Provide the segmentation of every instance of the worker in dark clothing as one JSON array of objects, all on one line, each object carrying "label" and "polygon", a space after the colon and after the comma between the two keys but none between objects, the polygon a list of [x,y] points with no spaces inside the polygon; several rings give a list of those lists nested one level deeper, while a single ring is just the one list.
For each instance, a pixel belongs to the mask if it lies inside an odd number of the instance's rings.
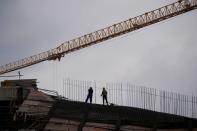
[{"label": "worker in dark clothing", "polygon": [[105,88],[103,88],[101,96],[103,97],[103,104],[104,106],[104,102],[105,100],[107,105],[108,105],[107,94],[107,92]]},{"label": "worker in dark clothing", "polygon": [[91,86],[88,90],[88,94],[85,102],[87,103],[88,99],[90,99],[90,103],[92,103],[93,90]]}]

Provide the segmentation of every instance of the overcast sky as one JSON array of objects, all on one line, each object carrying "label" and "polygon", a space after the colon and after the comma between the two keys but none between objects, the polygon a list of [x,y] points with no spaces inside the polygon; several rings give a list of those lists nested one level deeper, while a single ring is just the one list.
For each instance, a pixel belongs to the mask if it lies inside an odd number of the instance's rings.
[{"label": "overcast sky", "polygon": [[[197,25],[197,9],[184,14],[144,28],[127,34],[75,52],[67,55],[60,62],[56,61],[49,61],[19,70],[25,76],[22,78],[37,78],[39,82],[39,87],[61,91],[63,78],[69,77],[70,79],[87,80],[93,80],[103,82],[128,82],[134,84],[160,89],[192,95],[197,95]],[[0,66],[13,61],[39,53],[54,48],[64,42],[83,35],[111,25],[155,9],[170,3],[175,2],[175,0],[154,0],[150,1],[144,0],[0,0]],[[17,74],[18,70],[7,74],[5,75]]]}]

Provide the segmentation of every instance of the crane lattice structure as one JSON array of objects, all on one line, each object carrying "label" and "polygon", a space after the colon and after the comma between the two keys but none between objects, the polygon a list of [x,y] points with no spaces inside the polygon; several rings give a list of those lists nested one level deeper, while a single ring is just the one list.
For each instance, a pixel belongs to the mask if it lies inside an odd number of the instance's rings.
[{"label": "crane lattice structure", "polygon": [[156,23],[184,13],[188,12],[197,8],[197,0],[178,0],[177,2],[170,4],[154,10],[124,21],[119,23],[114,24],[110,26],[96,31],[82,36],[65,42],[63,43],[59,46],[55,48],[39,54],[35,55],[13,62],[0,66],[0,75],[3,74],[20,69],[39,63],[48,60],[56,60],[56,59],[60,60],[64,55],[75,51],[104,41],[124,34]]}]

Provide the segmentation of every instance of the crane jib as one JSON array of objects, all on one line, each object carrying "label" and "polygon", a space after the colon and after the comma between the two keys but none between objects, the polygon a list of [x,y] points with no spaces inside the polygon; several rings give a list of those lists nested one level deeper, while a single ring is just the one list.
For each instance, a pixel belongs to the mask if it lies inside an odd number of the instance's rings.
[{"label": "crane jib", "polygon": [[135,30],[145,27],[170,18],[187,12],[193,10],[197,8],[197,0],[180,0],[176,2],[157,9],[132,18],[119,23],[114,24],[110,26],[96,31],[82,36],[63,43],[59,46],[55,48],[45,52],[22,59],[17,61],[0,66],[0,74],[4,74],[13,71],[33,65],[47,60],[56,60],[56,59],[60,60],[64,55],[83,48],[93,45],[112,38],[116,37]]}]

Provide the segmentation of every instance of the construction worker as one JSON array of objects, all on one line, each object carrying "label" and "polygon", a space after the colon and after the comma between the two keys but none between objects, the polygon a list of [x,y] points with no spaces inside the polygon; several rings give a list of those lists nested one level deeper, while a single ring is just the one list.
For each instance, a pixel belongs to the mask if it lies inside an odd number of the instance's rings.
[{"label": "construction worker", "polygon": [[108,105],[107,94],[107,92],[105,88],[103,86],[102,94],[101,95],[103,98],[103,104],[104,106],[104,102],[105,100],[107,105]]},{"label": "construction worker", "polygon": [[92,103],[93,90],[91,86],[88,90],[88,94],[86,99],[85,102],[86,104],[89,98],[90,99],[90,103]]}]

